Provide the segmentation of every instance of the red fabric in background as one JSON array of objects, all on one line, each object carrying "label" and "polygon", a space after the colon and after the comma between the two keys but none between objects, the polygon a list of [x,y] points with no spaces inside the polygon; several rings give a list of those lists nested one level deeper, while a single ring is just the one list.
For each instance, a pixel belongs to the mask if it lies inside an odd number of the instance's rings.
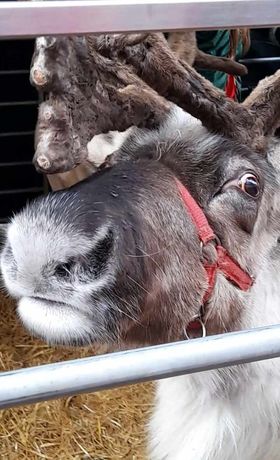
[{"label": "red fabric in background", "polygon": [[227,97],[236,100],[237,96],[237,89],[235,77],[232,75],[228,75],[227,82],[225,90]]}]

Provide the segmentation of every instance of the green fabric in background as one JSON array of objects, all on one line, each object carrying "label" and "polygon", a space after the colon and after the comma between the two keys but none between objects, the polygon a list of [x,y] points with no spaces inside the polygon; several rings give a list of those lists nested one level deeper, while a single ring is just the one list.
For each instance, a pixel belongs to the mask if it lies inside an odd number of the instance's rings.
[{"label": "green fabric in background", "polygon": [[[217,31],[204,31],[196,33],[197,40],[197,44],[198,48],[208,54],[220,57],[228,57],[230,49],[230,32],[227,30],[221,30]],[[199,69],[200,74],[209,80],[217,87],[224,91],[227,81],[227,76],[224,72],[208,70],[203,70]],[[238,48],[236,52],[236,59],[240,58],[242,54],[242,48],[243,48],[241,40],[240,40]],[[241,78],[237,76],[236,81],[238,89],[238,94],[240,94],[241,88]]]}]

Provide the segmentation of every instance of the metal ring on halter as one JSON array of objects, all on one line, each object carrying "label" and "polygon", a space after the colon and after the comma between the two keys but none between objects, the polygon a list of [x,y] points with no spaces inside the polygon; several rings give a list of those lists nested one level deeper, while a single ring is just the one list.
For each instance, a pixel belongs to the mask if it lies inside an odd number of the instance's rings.
[{"label": "metal ring on halter", "polygon": [[[201,327],[202,334],[201,337],[196,337],[199,338],[205,338],[207,335],[206,327],[204,323],[203,322],[200,317],[196,317],[193,321],[198,321],[200,323]],[[191,339],[188,334],[186,328],[184,328],[184,333],[185,337],[189,340]]]},{"label": "metal ring on halter", "polygon": [[[218,238],[215,234],[214,237],[214,238],[208,242],[210,243],[210,241],[214,241],[216,244],[216,246],[220,246],[221,244],[221,240],[220,242],[219,236]],[[202,241],[200,241],[200,247],[201,251],[202,251],[205,245],[206,244]]]}]

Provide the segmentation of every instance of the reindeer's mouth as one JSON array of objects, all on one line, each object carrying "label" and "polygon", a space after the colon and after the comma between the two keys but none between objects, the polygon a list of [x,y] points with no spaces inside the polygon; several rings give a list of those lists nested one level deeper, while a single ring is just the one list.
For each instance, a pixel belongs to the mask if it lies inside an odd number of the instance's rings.
[{"label": "reindeer's mouth", "polygon": [[75,308],[73,307],[72,307],[68,304],[65,302],[61,301],[57,301],[41,297],[33,296],[30,297],[30,299],[34,299],[35,301],[42,302],[45,304],[50,306],[51,307],[55,307],[66,306],[69,308]]},{"label": "reindeer's mouth", "polygon": [[35,297],[22,297],[18,303],[18,314],[25,327],[33,334],[40,337],[48,342],[52,344],[71,344],[85,342],[89,342],[93,335],[92,325],[88,315],[80,311],[73,306],[64,302]]}]

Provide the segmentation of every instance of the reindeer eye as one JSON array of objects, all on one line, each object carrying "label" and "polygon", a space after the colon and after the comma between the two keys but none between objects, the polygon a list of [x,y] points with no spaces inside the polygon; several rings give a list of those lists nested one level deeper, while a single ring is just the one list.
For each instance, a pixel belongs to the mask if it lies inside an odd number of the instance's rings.
[{"label": "reindeer eye", "polygon": [[259,196],[260,190],[260,186],[258,178],[253,174],[251,173],[246,173],[239,179],[238,184],[239,188],[243,191],[250,196],[255,198]]}]

